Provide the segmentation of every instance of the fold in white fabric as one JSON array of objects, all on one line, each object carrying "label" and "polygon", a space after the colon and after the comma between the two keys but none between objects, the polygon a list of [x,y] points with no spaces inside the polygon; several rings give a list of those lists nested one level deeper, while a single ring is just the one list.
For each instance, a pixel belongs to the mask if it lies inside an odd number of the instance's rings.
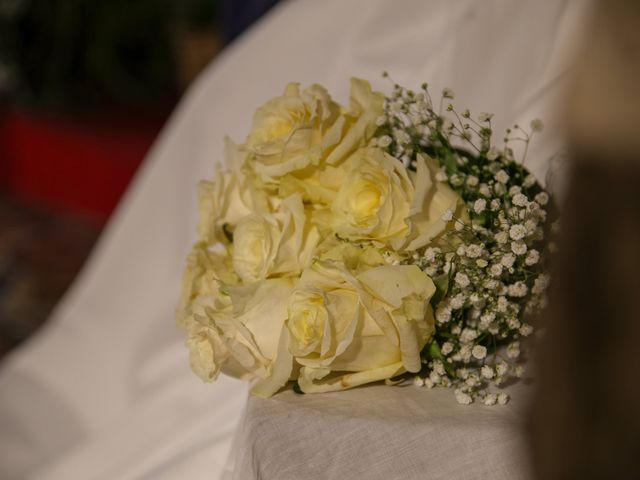
[{"label": "fold in white fabric", "polygon": [[[182,333],[175,327],[173,318],[185,257],[196,237],[196,181],[212,176],[214,165],[221,160],[224,134],[241,141],[248,132],[253,111],[267,99],[280,93],[287,81],[324,84],[338,100],[347,103],[350,76],[369,78],[377,89],[390,90],[390,85],[379,74],[387,69],[395,80],[413,87],[427,80],[436,94],[446,85],[457,91],[456,104],[477,111],[492,111],[498,132],[515,121],[526,125],[534,117],[544,118],[548,128],[531,146],[527,163],[541,179],[551,157],[561,146],[554,113],[569,66],[569,55],[590,3],[585,1],[436,0],[301,0],[284,2],[217,59],[190,90],[157,141],[84,270],[45,327],[35,337],[9,357],[0,370],[0,478],[76,479],[219,479],[231,447],[231,439],[246,403],[247,385],[227,377],[205,386],[189,371]],[[466,413],[452,424],[449,434],[464,433]],[[267,450],[270,464],[278,464],[277,451]],[[290,408],[297,409],[296,400],[285,396]],[[245,453],[240,434],[236,451]],[[376,395],[383,390],[375,387],[364,396]]]}]

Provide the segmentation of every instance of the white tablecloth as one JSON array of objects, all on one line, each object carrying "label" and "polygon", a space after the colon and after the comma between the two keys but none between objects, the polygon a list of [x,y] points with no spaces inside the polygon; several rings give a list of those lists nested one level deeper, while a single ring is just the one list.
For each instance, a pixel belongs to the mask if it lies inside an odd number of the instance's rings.
[{"label": "white tablecloth", "polygon": [[[370,78],[376,88],[388,90],[390,84],[379,77],[382,70],[389,70],[396,81],[415,87],[427,79],[435,92],[448,85],[457,92],[456,104],[476,112],[493,111],[498,132],[515,121],[525,124],[534,117],[545,118],[548,128],[530,148],[528,165],[542,178],[548,160],[559,148],[559,137],[551,120],[568,66],[567,55],[586,14],[587,0],[514,1],[510,0],[297,0],[283,3],[217,59],[190,90],[155,145],[84,270],[47,325],[34,338],[8,358],[0,370],[0,478],[80,479],[199,478],[215,479],[220,477],[231,447],[231,439],[246,402],[247,385],[225,377],[213,385],[203,385],[189,370],[181,332],[174,327],[173,315],[185,256],[196,236],[196,180],[212,175],[214,164],[221,158],[224,133],[240,140],[246,135],[255,107],[280,92],[287,81],[321,82],[341,101],[346,103],[350,76]],[[375,388],[362,395],[387,397],[394,394]],[[462,428],[455,414],[449,428],[442,424],[442,431]],[[478,418],[472,415],[476,408],[462,412],[460,419]],[[302,401],[322,404],[324,396]],[[294,402],[285,395],[272,402]],[[495,414],[477,413],[491,420]],[[344,397],[333,395],[326,402]]]},{"label": "white tablecloth", "polygon": [[478,404],[464,406],[456,404],[451,391],[440,389],[430,390],[413,386],[393,387],[381,385],[322,395],[300,395],[287,391],[268,399],[251,397],[237,433],[235,453],[231,466],[233,479],[326,480],[342,478],[377,480],[475,480],[480,479],[503,480],[522,480],[528,478],[528,458],[522,426],[529,388],[521,384],[508,390],[514,396],[508,405],[489,408]]}]

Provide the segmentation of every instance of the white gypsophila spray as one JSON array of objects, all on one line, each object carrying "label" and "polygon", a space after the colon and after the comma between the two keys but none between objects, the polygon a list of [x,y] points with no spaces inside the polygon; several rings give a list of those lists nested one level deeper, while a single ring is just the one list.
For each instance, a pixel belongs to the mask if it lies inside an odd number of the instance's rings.
[{"label": "white gypsophila spray", "polygon": [[[535,332],[527,319],[545,307],[549,277],[545,272],[549,250],[547,238],[551,233],[549,217],[553,203],[549,195],[523,165],[529,143],[533,135],[543,129],[542,122],[534,119],[528,132],[517,125],[506,131],[502,148],[492,145],[492,114],[482,113],[475,118],[468,110],[458,113],[450,102],[456,95],[449,89],[445,89],[436,107],[426,84],[417,92],[396,85],[385,101],[385,113],[378,121],[379,129],[375,141],[410,169],[415,169],[417,154],[427,155],[441,164],[435,181],[446,182],[466,201],[469,218],[456,218],[453,211],[447,209],[441,218],[453,227],[431,244],[402,262],[417,265],[434,280],[438,291],[432,300],[436,323],[434,339],[422,350],[423,369],[413,382],[420,387],[454,387],[456,400],[463,405],[477,400],[486,405],[506,405],[509,396],[499,388],[508,378],[520,378],[525,374],[521,359],[523,345],[521,341]],[[511,142],[521,142],[525,145],[522,162],[515,161]]]}]

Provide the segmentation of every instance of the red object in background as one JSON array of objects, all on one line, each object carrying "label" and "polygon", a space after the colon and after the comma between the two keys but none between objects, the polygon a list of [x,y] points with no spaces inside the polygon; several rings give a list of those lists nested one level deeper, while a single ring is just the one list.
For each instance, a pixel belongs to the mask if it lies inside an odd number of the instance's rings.
[{"label": "red object in background", "polygon": [[0,184],[8,191],[32,202],[104,223],[114,209],[161,127],[162,121],[113,117],[85,122],[62,117],[38,116],[10,111],[0,115]]}]

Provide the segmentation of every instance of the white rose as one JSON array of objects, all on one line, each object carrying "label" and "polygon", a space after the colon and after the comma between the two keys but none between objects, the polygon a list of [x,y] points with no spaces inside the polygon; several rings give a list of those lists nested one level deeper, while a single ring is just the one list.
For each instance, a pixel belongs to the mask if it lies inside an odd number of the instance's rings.
[{"label": "white rose", "polygon": [[[417,155],[417,170],[414,178],[415,190],[410,209],[410,215],[408,219],[411,229],[405,248],[409,250],[414,250],[425,246],[442,233],[456,227],[461,222],[467,223],[469,219],[468,213],[460,196],[444,182],[436,180],[439,167],[436,161],[425,155]],[[448,211],[452,213],[451,217],[456,219],[453,223],[446,220]]]},{"label": "white rose", "polygon": [[254,283],[246,286],[224,287],[224,291],[212,302],[205,303],[196,317],[203,328],[194,328],[187,343],[191,350],[192,369],[202,377],[202,372],[209,372],[205,378],[214,379],[219,371],[231,376],[242,379],[257,379],[251,392],[260,396],[270,396],[286,384],[291,374],[293,363],[292,357],[288,350],[288,331],[283,327],[286,317],[288,299],[294,286],[294,280],[290,278],[277,278]]},{"label": "white rose", "polygon": [[304,392],[316,392],[340,390],[392,377],[406,371],[417,372],[421,367],[420,352],[432,334],[434,323],[429,301],[436,288],[431,281],[417,266],[379,266],[354,275],[341,262],[319,261],[305,271],[290,301],[287,325],[290,335],[290,350],[301,367],[298,383]]},{"label": "white rose", "polygon": [[376,129],[375,120],[382,112],[383,98],[382,94],[372,92],[368,82],[357,79],[352,79],[351,109],[345,112],[339,105],[332,101],[326,90],[318,85],[313,85],[300,93],[299,84],[291,83],[286,87],[284,95],[270,100],[255,112],[252,130],[243,146],[249,154],[249,163],[265,184],[276,184],[281,177],[287,174],[299,172],[312,165],[317,166],[322,160],[332,164],[339,162],[355,149],[369,141]]},{"label": "white rose", "polygon": [[236,273],[244,282],[249,283],[275,276],[298,275],[310,262],[319,239],[319,232],[309,221],[300,197],[294,196],[284,199],[276,213],[250,214],[238,222],[233,235],[233,266]]},{"label": "white rose", "polygon": [[362,148],[347,160],[348,170],[341,187],[336,196],[331,209],[333,230],[342,238],[353,240],[370,240],[398,249],[402,246],[409,231],[407,222],[414,193],[414,187],[406,170],[401,163],[379,148]]},{"label": "white rose", "polygon": [[256,178],[245,172],[241,168],[244,161],[244,154],[226,137],[225,142],[225,164],[217,168],[212,181],[201,181],[198,186],[199,236],[201,241],[211,244],[228,242],[228,236],[232,233],[234,225],[242,218],[252,212],[262,212],[271,211],[273,202],[261,188]]}]

